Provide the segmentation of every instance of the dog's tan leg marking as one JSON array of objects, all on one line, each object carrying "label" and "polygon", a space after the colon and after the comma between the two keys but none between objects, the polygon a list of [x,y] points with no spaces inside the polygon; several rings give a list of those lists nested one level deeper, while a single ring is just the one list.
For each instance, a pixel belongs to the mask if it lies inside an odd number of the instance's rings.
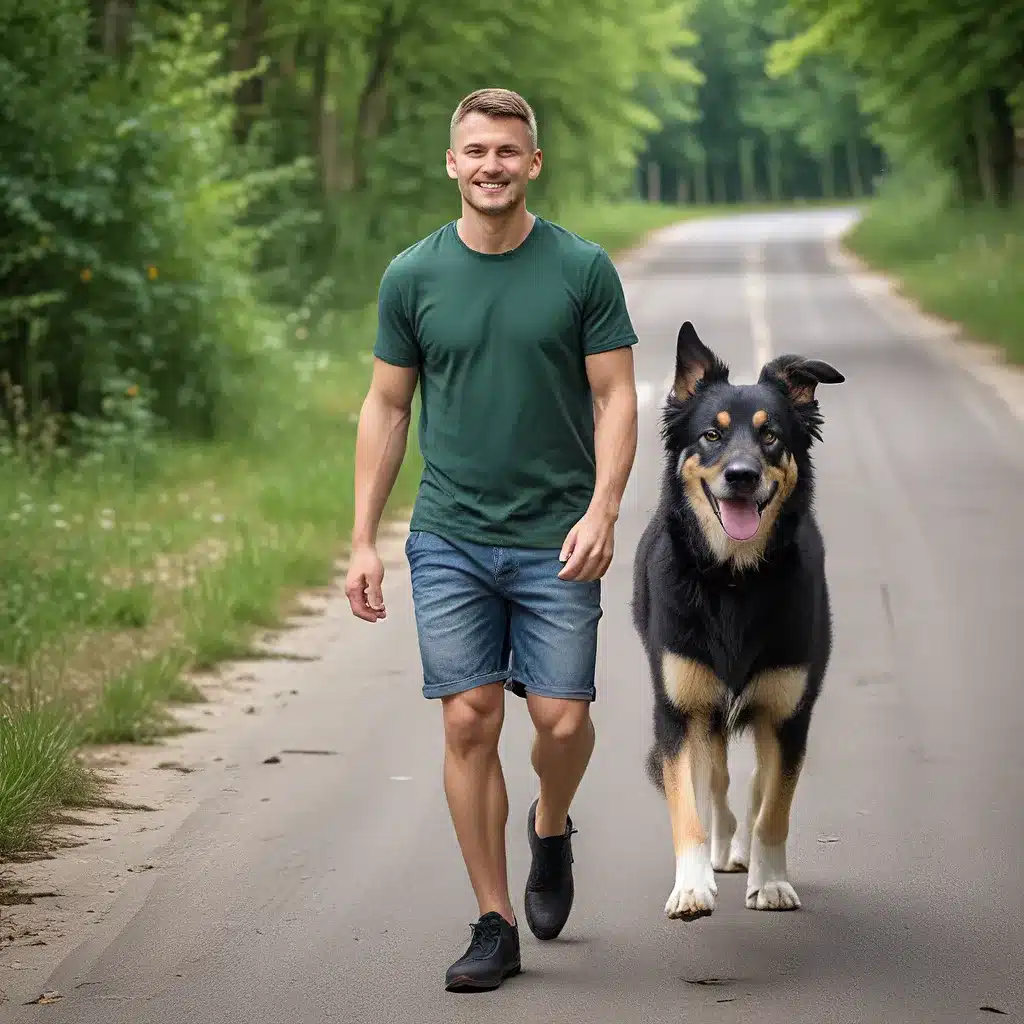
[{"label": "dog's tan leg marking", "polygon": [[723,410],[718,413],[716,417],[716,421],[721,428],[728,428],[731,422],[731,417],[728,411]]},{"label": "dog's tan leg marking", "polygon": [[692,714],[701,715],[706,719],[715,707],[723,706],[727,698],[727,689],[709,667],[695,660],[666,651],[662,654],[662,674],[666,695],[678,710],[688,715]]},{"label": "dog's tan leg marking", "polygon": [[677,756],[664,761],[665,792],[671,819],[675,857],[675,885],[665,905],[665,913],[671,919],[692,920],[712,914],[718,889],[711,864],[707,831],[705,825],[710,816],[711,792],[711,753],[706,720],[693,716],[688,723],[687,735]]},{"label": "dog's tan leg marking", "polygon": [[743,704],[755,708],[775,724],[780,723],[791,717],[796,710],[805,690],[807,678],[807,668],[800,666],[771,669],[759,674],[752,680],[743,696]]},{"label": "dog's tan leg marking", "polygon": [[768,419],[768,413],[764,410],[757,410],[752,417],[752,425],[758,429],[766,423]]},{"label": "dog's tan leg marking", "polygon": [[728,690],[710,668],[697,661],[665,651],[662,657],[662,678],[666,694],[675,707],[687,716],[686,736],[677,757],[664,760],[665,792],[672,824],[676,869],[675,886],[665,906],[666,914],[671,918],[692,919],[712,913],[717,889],[712,866],[708,826],[712,824],[712,780],[713,758],[709,721],[713,710],[724,707]]},{"label": "dog's tan leg marking", "polygon": [[786,858],[786,842],[788,838],[791,809],[801,765],[786,773],[782,769],[782,754],[775,723],[768,713],[760,713],[755,721],[754,730],[755,746],[762,792],[758,814],[754,823],[745,903],[749,909],[766,910],[786,910],[800,908],[800,900],[788,877]]},{"label": "dog's tan leg marking", "polygon": [[745,870],[746,862],[741,866],[733,865],[730,854],[732,842],[736,833],[737,821],[729,806],[728,799],[729,776],[727,739],[724,735],[716,734],[710,738],[711,749],[712,831],[711,858],[714,871],[728,872]]}]

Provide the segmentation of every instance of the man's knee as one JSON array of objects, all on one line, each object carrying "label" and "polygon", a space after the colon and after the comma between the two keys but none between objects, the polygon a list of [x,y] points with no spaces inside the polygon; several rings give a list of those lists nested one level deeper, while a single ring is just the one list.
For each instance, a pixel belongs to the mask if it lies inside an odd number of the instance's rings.
[{"label": "man's knee", "polygon": [[539,697],[530,693],[528,700],[531,717],[538,735],[557,743],[568,743],[593,731],[593,725],[590,715],[590,705],[588,701],[556,698]]},{"label": "man's knee", "polygon": [[464,756],[477,751],[497,748],[504,717],[504,692],[501,684],[487,684],[442,699],[446,746],[455,754]]}]

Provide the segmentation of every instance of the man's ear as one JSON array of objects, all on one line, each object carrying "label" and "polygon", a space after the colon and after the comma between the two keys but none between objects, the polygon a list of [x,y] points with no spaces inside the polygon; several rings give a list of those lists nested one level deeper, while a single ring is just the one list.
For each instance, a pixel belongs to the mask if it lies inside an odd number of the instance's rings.
[{"label": "man's ear", "polygon": [[693,396],[700,381],[712,379],[722,381],[728,381],[729,368],[700,339],[691,321],[685,321],[681,326],[677,336],[674,390],[677,400],[684,401]]},{"label": "man's ear", "polygon": [[845,376],[828,363],[821,360],[808,359],[794,354],[786,354],[778,357],[764,366],[759,377],[759,383],[764,383],[773,378],[780,381],[786,388],[792,401],[798,406],[808,404],[815,400],[815,389],[820,384],[838,384],[845,381]]}]

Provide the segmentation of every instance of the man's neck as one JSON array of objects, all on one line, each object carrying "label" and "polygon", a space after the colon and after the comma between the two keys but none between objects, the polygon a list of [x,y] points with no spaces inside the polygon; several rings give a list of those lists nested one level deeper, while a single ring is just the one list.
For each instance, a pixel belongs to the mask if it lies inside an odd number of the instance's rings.
[{"label": "man's neck", "polygon": [[458,233],[465,244],[476,251],[488,254],[498,254],[518,247],[528,236],[535,221],[535,216],[528,212],[524,204],[501,216],[487,216],[480,214],[464,203],[462,216],[457,223]]}]

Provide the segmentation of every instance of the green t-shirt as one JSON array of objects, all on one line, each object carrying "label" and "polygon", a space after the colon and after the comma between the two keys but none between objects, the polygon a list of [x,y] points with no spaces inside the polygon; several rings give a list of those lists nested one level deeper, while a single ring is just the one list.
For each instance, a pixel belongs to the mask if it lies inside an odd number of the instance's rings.
[{"label": "green t-shirt", "polygon": [[585,356],[637,342],[616,269],[604,249],[539,216],[528,236],[518,248],[501,254],[482,254],[464,244],[453,220],[399,254],[383,273],[378,300],[378,331],[373,355],[394,365],[418,367],[421,403],[419,441],[424,467],[410,528],[497,546],[560,548],[568,531],[587,509],[595,486],[594,417]]}]

